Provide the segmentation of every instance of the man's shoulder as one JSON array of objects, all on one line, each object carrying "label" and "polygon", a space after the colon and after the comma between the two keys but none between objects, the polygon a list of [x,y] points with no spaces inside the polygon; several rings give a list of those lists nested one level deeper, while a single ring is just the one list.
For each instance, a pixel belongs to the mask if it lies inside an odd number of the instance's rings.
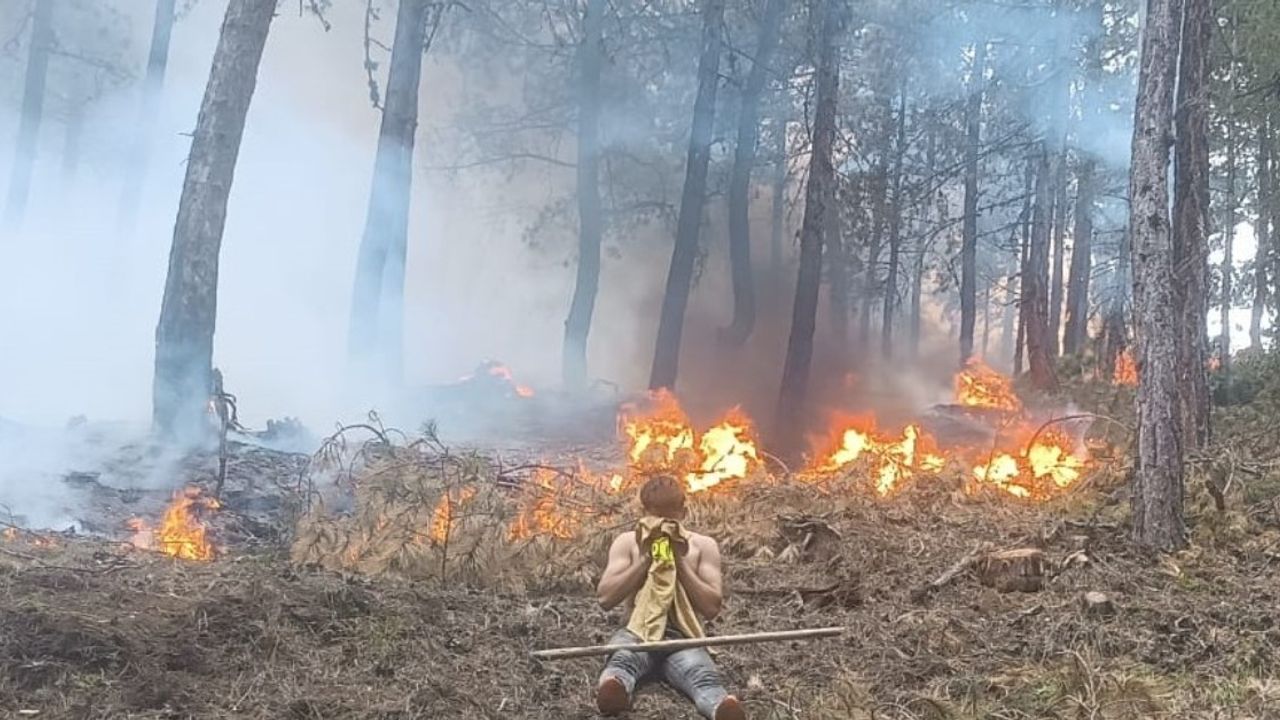
[{"label": "man's shoulder", "polygon": [[686,530],[686,534],[691,545],[701,548],[718,548],[718,543],[714,538],[708,535]]}]

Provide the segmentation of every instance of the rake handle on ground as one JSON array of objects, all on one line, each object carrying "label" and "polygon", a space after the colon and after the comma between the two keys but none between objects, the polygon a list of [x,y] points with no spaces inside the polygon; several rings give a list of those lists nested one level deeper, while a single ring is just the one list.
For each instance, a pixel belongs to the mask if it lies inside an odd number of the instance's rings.
[{"label": "rake handle on ground", "polygon": [[558,660],[610,654],[622,650],[641,652],[656,651],[671,652],[692,648],[743,644],[763,642],[820,638],[840,635],[845,632],[845,627],[828,627],[824,628],[767,632],[711,637],[669,640],[641,643],[572,647],[534,651],[530,656],[545,660]]}]

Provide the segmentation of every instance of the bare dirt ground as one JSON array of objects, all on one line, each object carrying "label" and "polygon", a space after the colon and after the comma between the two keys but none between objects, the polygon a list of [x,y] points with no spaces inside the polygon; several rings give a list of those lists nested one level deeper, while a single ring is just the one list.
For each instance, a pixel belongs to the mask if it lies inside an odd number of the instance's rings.
[{"label": "bare dirt ground", "polygon": [[[731,687],[745,697],[752,718],[1280,718],[1280,628],[1275,615],[1280,596],[1280,516],[1272,499],[1220,513],[1196,506],[1194,549],[1161,561],[1132,554],[1118,519],[1123,499],[1103,488],[1050,505],[1012,507],[1006,502],[965,499],[935,487],[884,500],[783,486],[696,505],[692,525],[723,537],[731,596],[726,612],[711,628],[717,634],[835,625],[849,627],[842,639],[725,648],[716,654]],[[0,713],[7,717],[107,718],[593,718],[591,691],[601,661],[593,659],[546,663],[528,658],[531,649],[603,642],[618,621],[593,604],[591,589],[604,541],[594,532],[561,544],[582,549],[584,560],[528,574],[522,583],[480,577],[413,580],[388,575],[372,578],[299,566],[278,549],[231,550],[211,563],[180,562],[106,541],[22,534],[0,545]],[[1040,592],[1004,594],[983,586],[969,572],[922,598],[918,590],[983,542],[997,548],[1042,547],[1049,562],[1048,581]],[[632,718],[695,718],[691,706],[664,688],[653,686],[640,693]],[[1081,605],[1086,590],[1107,593],[1115,612],[1089,613]]]}]

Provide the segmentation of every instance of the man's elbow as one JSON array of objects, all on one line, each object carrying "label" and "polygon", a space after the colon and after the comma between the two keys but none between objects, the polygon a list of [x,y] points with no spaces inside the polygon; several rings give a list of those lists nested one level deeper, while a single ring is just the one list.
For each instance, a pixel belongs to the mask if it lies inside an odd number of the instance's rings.
[{"label": "man's elbow", "polygon": [[596,595],[597,600],[604,610],[610,610],[618,604],[619,599],[615,597],[615,593],[611,592],[610,589],[601,586],[597,588]]},{"label": "man's elbow", "polygon": [[720,598],[707,599],[703,604],[702,613],[706,620],[714,620],[720,615],[723,609],[723,600]]}]

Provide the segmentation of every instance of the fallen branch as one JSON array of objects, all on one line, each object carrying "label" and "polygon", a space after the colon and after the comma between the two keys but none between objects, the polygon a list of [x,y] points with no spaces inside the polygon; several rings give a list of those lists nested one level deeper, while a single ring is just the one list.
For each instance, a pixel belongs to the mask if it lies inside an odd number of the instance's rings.
[{"label": "fallen branch", "polygon": [[550,660],[568,659],[611,654],[621,650],[640,652],[658,651],[669,652],[693,648],[744,644],[775,641],[808,639],[837,636],[845,632],[845,627],[829,627],[825,628],[755,633],[714,637],[694,638],[658,641],[654,642],[560,648],[532,652],[531,656],[539,659]]},{"label": "fallen branch", "polygon": [[919,602],[927,598],[932,593],[951,583],[958,576],[975,566],[979,561],[990,549],[989,543],[981,543],[934,580],[923,586],[912,591],[911,595],[912,601]]}]

